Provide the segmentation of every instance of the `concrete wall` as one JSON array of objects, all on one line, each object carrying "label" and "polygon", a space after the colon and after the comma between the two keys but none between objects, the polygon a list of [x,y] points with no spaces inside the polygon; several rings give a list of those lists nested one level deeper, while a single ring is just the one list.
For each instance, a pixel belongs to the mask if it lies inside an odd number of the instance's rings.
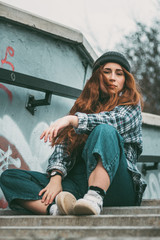
[{"label": "concrete wall", "polygon": [[[155,115],[147,113],[142,113],[143,121],[142,131],[143,135],[143,155],[154,156],[159,156],[160,158],[160,116]],[[146,175],[144,176],[143,174],[143,177],[146,181],[148,185],[144,194],[144,198],[147,199],[160,199],[160,163],[157,170],[153,170],[147,171]],[[150,157],[150,162],[145,164],[147,164],[147,166],[153,166],[152,157]],[[138,165],[140,172],[142,169],[142,163],[139,163]]]},{"label": "concrete wall", "polygon": [[[26,74],[80,89],[82,89],[86,79],[90,76],[91,70],[91,65],[96,55],[87,42],[81,33],[42,19],[9,7],[0,3],[0,67],[6,69]],[[36,170],[46,172],[47,160],[53,150],[48,144],[44,144],[39,138],[43,130],[49,126],[51,122],[68,113],[74,102],[74,100],[58,96],[52,95],[51,105],[38,107],[34,117],[25,108],[26,102],[29,94],[34,95],[35,99],[40,99],[44,98],[44,93],[39,92],[15,86],[0,83],[0,175],[5,169],[14,167],[18,168]],[[0,203],[1,207],[5,207],[6,203],[2,199]],[[0,195],[3,199],[1,191]]]},{"label": "concrete wall", "polygon": [[[0,3],[0,67],[6,69],[26,74],[80,89],[82,89],[86,80],[91,75],[91,67],[96,55],[81,33],[41,18],[29,14]],[[39,140],[40,135],[45,128],[50,125],[50,122],[68,113],[74,102],[74,100],[52,95],[51,105],[38,107],[34,116],[29,113],[25,107],[27,99],[29,94],[34,95],[36,99],[44,98],[44,93],[10,85],[0,83],[0,175],[6,168],[18,168],[34,170],[45,172],[47,164],[47,160],[52,151],[50,146]],[[144,114],[147,119],[143,126],[144,142],[144,154],[159,154],[159,142],[157,146],[159,138],[159,125],[154,126],[148,122],[150,118]],[[146,198],[159,197],[156,193],[158,188],[157,183],[160,185],[160,176],[154,172],[146,176],[147,181],[150,181],[152,187],[155,182],[156,190],[154,191],[148,190],[146,194]],[[2,193],[0,191],[0,207],[6,207],[7,205]],[[141,164],[138,166],[141,168]]]}]

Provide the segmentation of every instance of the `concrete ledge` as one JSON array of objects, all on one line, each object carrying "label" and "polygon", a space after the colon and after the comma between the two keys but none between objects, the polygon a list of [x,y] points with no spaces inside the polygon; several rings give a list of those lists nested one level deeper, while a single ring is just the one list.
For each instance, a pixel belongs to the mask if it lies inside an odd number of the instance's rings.
[{"label": "concrete ledge", "polygon": [[18,24],[22,24],[35,30],[42,31],[48,34],[53,36],[55,38],[61,39],[61,40],[74,43],[75,44],[79,47],[81,52],[82,52],[87,56],[92,64],[97,57],[97,55],[96,54],[88,42],[85,38],[82,33],[77,30],[68,27],[63,25],[41,17],[36,15],[34,15],[26,11],[19,9],[7,4],[0,2],[0,19],[2,19],[6,21],[13,21]]},{"label": "concrete ledge", "polygon": [[147,113],[142,112],[142,118],[143,124],[151,125],[152,126],[160,127],[160,116],[158,115]]}]

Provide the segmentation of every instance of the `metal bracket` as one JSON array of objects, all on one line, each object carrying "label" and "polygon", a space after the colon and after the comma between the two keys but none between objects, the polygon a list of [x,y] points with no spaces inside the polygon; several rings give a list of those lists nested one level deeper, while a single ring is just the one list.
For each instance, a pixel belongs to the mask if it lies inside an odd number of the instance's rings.
[{"label": "metal bracket", "polygon": [[155,162],[153,165],[149,166],[148,166],[145,164],[142,165],[142,170],[141,171],[144,176],[147,174],[147,171],[152,170],[157,170],[158,168],[158,162]]},{"label": "metal bracket", "polygon": [[43,99],[36,100],[33,95],[29,95],[27,101],[26,106],[26,108],[33,116],[36,110],[36,107],[39,106],[50,105],[51,103],[51,101],[52,93],[48,92],[45,93],[45,98]]}]

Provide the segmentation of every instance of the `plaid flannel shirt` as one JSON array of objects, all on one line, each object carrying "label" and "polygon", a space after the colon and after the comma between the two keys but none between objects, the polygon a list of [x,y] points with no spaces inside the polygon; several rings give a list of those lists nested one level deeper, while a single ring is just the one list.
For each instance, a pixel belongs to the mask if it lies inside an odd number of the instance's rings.
[{"label": "plaid flannel shirt", "polygon": [[[116,106],[113,110],[108,112],[106,111],[98,113],[93,114],[89,114],[77,112],[75,115],[78,117],[78,127],[74,129],[77,134],[81,134],[84,133],[89,134],[97,125],[102,124],[107,124],[111,125],[116,128],[119,134],[123,137],[124,145],[124,149],[129,170],[131,171],[133,179],[135,189],[137,193],[137,204],[139,205],[141,201],[143,193],[146,187],[146,183],[141,177],[141,175],[137,168],[136,164],[137,160],[142,152],[142,123],[141,108],[139,104],[138,105]],[[49,164],[47,170],[48,171],[55,169],[60,169],[63,173],[65,177],[75,163],[75,160],[71,160],[68,155],[66,150],[67,146],[64,144],[56,146],[53,153],[49,159]]]}]

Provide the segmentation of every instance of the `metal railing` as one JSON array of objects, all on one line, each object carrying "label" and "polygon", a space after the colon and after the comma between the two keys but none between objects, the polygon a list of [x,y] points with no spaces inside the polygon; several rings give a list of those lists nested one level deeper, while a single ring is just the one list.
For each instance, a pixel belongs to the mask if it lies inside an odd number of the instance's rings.
[{"label": "metal railing", "polygon": [[43,99],[36,100],[33,95],[29,95],[26,105],[26,109],[34,116],[35,108],[39,106],[50,105],[51,101],[51,98],[52,94],[69,98],[73,99],[77,99],[81,93],[81,90],[57,83],[46,80],[28,75],[17,72],[4,69],[0,68],[0,82],[17,86],[29,89],[45,92],[45,98]]}]

